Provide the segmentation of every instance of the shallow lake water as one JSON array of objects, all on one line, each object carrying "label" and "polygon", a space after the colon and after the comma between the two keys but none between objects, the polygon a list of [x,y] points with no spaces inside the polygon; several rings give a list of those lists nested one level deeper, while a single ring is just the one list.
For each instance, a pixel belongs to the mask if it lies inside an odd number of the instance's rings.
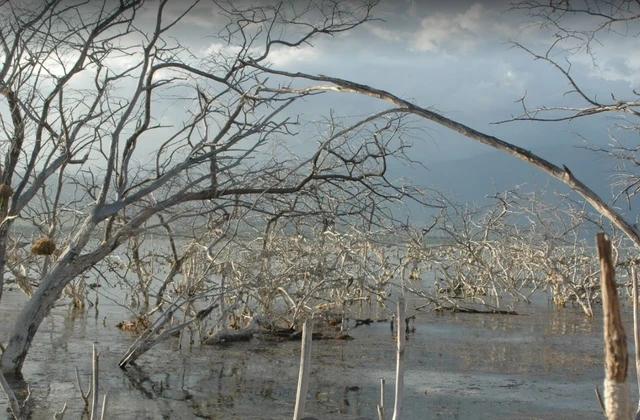
[{"label": "shallow lake water", "polygon": [[[179,349],[176,341],[167,341],[153,348],[139,360],[138,366],[122,370],[116,364],[136,336],[118,329],[114,325],[127,318],[126,312],[114,304],[100,303],[98,314],[94,308],[79,316],[72,316],[66,306],[57,307],[43,323],[24,367],[24,379],[30,384],[33,419],[53,418],[53,412],[68,404],[66,419],[87,418],[76,382],[74,367],[78,368],[85,390],[88,386],[91,369],[91,347],[94,343],[100,352],[100,391],[108,394],[107,419],[283,419],[292,417],[297,382],[300,342],[277,343],[255,339],[247,343]],[[406,419],[603,419],[593,388],[601,386],[603,375],[602,319],[599,311],[591,320],[576,308],[555,309],[543,300],[535,304],[515,306],[519,316],[476,314],[420,314],[407,341],[404,412]],[[312,367],[306,414],[321,419],[355,419],[361,416],[375,419],[381,378],[386,378],[386,396],[387,418],[391,418],[395,369],[395,346],[389,324],[385,322],[351,328],[348,332],[355,341],[315,340],[312,347]],[[5,342],[16,310],[25,299],[18,291],[6,291],[0,306],[0,342]],[[630,362],[632,395],[637,395],[634,370]],[[625,322],[630,332],[632,321],[629,311],[625,307]],[[0,398],[0,411],[7,412],[6,400]],[[414,303],[409,301],[407,313],[412,316]]]}]

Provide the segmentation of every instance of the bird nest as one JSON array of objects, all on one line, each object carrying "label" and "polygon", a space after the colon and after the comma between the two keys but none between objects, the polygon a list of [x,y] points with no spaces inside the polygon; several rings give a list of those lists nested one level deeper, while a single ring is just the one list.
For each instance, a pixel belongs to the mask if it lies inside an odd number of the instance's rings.
[{"label": "bird nest", "polygon": [[35,255],[51,255],[56,251],[56,246],[54,242],[50,238],[44,237],[45,238],[40,238],[33,242],[31,246],[31,252]]},{"label": "bird nest", "polygon": [[147,316],[142,316],[130,321],[123,321],[117,324],[116,323],[116,327],[124,331],[129,331],[133,332],[138,333],[144,332],[146,329],[150,327],[151,323]]},{"label": "bird nest", "polygon": [[12,196],[14,192],[12,188],[8,185],[2,184],[0,184],[0,199],[8,198]]}]

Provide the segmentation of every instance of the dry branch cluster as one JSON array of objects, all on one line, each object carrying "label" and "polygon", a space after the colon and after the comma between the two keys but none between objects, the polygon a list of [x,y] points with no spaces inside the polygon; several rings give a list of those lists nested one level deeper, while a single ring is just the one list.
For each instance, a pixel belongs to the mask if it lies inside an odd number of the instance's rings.
[{"label": "dry branch cluster", "polygon": [[[162,339],[188,333],[189,343],[202,342],[215,331],[244,326],[262,316],[272,323],[297,324],[312,312],[343,313],[351,302],[378,300],[381,304],[394,285],[403,284],[423,297],[452,300],[462,298],[499,306],[506,296],[527,300],[533,291],[547,289],[558,306],[576,302],[589,315],[598,297],[592,247],[581,236],[582,222],[601,228],[605,223],[576,206],[543,205],[546,199],[509,192],[497,195],[489,208],[456,205],[442,195],[427,199],[407,183],[390,181],[389,160],[415,163],[406,153],[414,134],[410,118],[430,121],[532,164],[571,187],[612,223],[605,226],[618,239],[620,231],[640,247],[640,229],[573,175],[568,168],[555,165],[527,150],[478,131],[386,91],[334,77],[285,71],[272,64],[276,53],[308,45],[318,37],[343,33],[369,22],[375,1],[264,2],[248,5],[232,1],[197,2],[89,1],[72,5],[62,0],[0,1],[0,96],[6,106],[0,107],[0,299],[5,281],[14,281],[32,298],[18,314],[2,357],[2,372],[19,374],[40,325],[65,291],[80,309],[93,285],[124,285],[129,306],[142,313],[144,332],[120,363],[126,366]],[[570,66],[553,59],[564,40],[577,41],[589,52],[595,36],[618,26],[638,23],[637,2],[609,2],[609,12],[596,15],[604,21],[593,31],[572,31],[562,26],[562,16],[593,12],[594,3],[556,2],[533,2],[518,4],[559,29],[558,40],[547,53],[538,54],[516,44],[558,70],[583,106],[527,108],[515,120],[562,121],[613,111],[631,120],[623,126],[637,131],[638,92],[607,100],[586,94],[573,77]],[[313,115],[313,98],[326,93],[354,93],[385,102],[391,107],[366,116]],[[620,142],[605,150],[621,161],[618,197],[632,198],[639,190],[637,145]],[[397,221],[398,203],[411,200],[442,209],[421,232]],[[190,17],[200,22],[207,45],[189,46],[182,36],[192,25]],[[616,263],[629,268],[628,242],[616,239]],[[217,19],[205,23],[196,17],[204,13]],[[36,237],[30,252],[24,249]],[[438,244],[427,242],[435,234]]]},{"label": "dry branch cluster", "polygon": [[[288,220],[280,217],[279,222],[258,223],[257,219],[254,226],[245,218],[241,227],[231,230],[210,232],[193,241],[184,242],[174,238],[176,255],[180,263],[180,268],[168,273],[165,265],[155,263],[163,254],[158,247],[150,248],[159,240],[157,236],[150,238],[150,243],[138,242],[138,257],[125,264],[112,265],[110,269],[131,294],[144,295],[144,300],[137,297],[131,301],[150,323],[146,327],[159,332],[171,330],[176,334],[188,334],[190,344],[209,342],[211,337],[230,329],[246,328],[259,318],[262,325],[284,328],[294,328],[312,314],[341,318],[356,303],[384,302],[390,287],[397,276],[401,261],[391,255],[398,250],[384,244],[377,235],[339,223],[328,227],[326,214]],[[172,258],[170,250],[163,258]],[[136,280],[126,273],[136,273]],[[157,306],[148,306],[154,300]]]},{"label": "dry branch cluster", "polygon": [[[422,279],[434,278],[431,298],[444,297],[444,301],[455,304],[454,300],[462,300],[499,307],[506,301],[521,300],[528,302],[536,291],[546,292],[557,307],[575,303],[590,317],[593,313],[593,304],[599,302],[600,295],[598,282],[599,270],[588,232],[603,228],[617,232],[599,218],[586,212],[584,208],[562,196],[552,199],[539,192],[525,193],[515,190],[496,194],[488,206],[460,205],[440,196],[440,200],[447,205],[433,220],[427,234],[414,232],[405,244],[404,268],[411,271],[410,279],[420,272]],[[616,264],[629,269],[634,257],[630,242],[618,235],[614,241]],[[410,287],[424,297],[426,292],[418,283]]]}]

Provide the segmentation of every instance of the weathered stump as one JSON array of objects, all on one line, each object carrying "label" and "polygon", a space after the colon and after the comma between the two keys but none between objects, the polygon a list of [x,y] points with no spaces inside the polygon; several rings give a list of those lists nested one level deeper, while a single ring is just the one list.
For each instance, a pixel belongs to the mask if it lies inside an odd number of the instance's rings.
[{"label": "weathered stump", "polygon": [[601,271],[601,288],[603,307],[605,355],[605,369],[604,394],[605,414],[608,420],[628,420],[632,418],[632,406],[630,402],[630,393],[627,381],[628,359],[627,338],[622,323],[621,315],[613,262],[611,242],[606,238],[605,233],[599,232],[596,236],[597,248]]}]

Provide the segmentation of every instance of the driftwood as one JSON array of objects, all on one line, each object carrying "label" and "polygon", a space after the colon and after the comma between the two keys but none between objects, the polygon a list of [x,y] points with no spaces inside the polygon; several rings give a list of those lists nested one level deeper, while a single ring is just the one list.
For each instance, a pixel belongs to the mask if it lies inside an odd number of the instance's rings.
[{"label": "driftwood", "polygon": [[248,341],[256,334],[261,334],[269,332],[269,331],[259,327],[266,322],[259,316],[254,316],[250,321],[247,326],[241,329],[231,329],[225,328],[216,332],[206,339],[204,340],[203,344],[212,345],[229,342],[244,341]]},{"label": "driftwood", "polygon": [[[335,334],[324,334],[320,332],[313,332],[312,337],[313,341],[326,340],[344,340],[349,341],[354,339],[353,337],[347,334],[341,334],[343,333]],[[293,341],[297,341],[302,339],[302,333],[297,331],[289,334],[288,339]]]},{"label": "driftwood", "polygon": [[[204,340],[203,344],[210,345],[216,345],[225,343],[247,341],[257,335],[269,339],[269,338],[284,341],[299,341],[303,339],[303,332],[290,329],[265,328],[264,325],[268,323],[260,318],[256,320],[255,316],[246,327],[239,329],[232,329],[226,328],[216,332]],[[346,334],[324,334],[320,332],[312,332],[312,341],[325,340],[353,340],[354,338]]]},{"label": "driftwood", "polygon": [[134,364],[137,359],[156,344],[175,335],[193,323],[201,321],[209,315],[219,305],[214,301],[208,307],[200,311],[193,317],[182,323],[166,328],[173,316],[173,314],[179,307],[176,300],[170,307],[165,315],[157,319],[144,333],[140,335],[127,351],[120,361],[119,366],[124,369],[127,364]]},{"label": "driftwood", "polygon": [[442,304],[433,310],[436,312],[467,313],[474,314],[484,314],[507,315],[518,315],[520,314],[513,310],[503,310],[495,308],[482,309],[478,309],[469,307],[465,307],[457,305],[458,304],[449,306]]},{"label": "driftwood", "polygon": [[604,232],[598,232],[596,238],[597,248],[601,271],[601,287],[604,323],[605,361],[604,398],[606,419],[611,420],[627,420],[632,418],[632,407],[630,401],[630,390],[627,381],[628,361],[627,338],[623,327],[613,265],[611,242],[606,238]]},{"label": "driftwood", "polygon": [[467,313],[480,314],[505,315],[518,315],[520,314],[513,310],[505,310],[494,307],[490,305],[484,304],[482,310],[472,306],[463,306],[457,301],[453,300],[450,298],[438,298],[425,293],[418,293],[419,296],[426,299],[429,303],[416,308],[414,310],[420,310],[433,304],[435,312]]}]

